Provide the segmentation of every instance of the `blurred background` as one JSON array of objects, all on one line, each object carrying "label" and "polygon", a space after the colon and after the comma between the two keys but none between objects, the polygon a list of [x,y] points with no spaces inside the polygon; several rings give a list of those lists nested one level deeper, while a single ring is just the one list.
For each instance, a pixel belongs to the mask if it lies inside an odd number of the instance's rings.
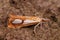
[{"label": "blurred background", "polygon": [[[60,0],[0,0],[0,40],[60,40]],[[50,21],[45,23],[44,23],[42,27],[40,26],[37,27],[39,28],[36,28],[36,33],[33,32],[33,30],[34,26],[29,27],[25,28],[17,29],[13,29],[7,28],[7,24],[8,20],[7,21],[8,15],[11,13],[17,15],[31,16],[36,16],[44,18],[50,19]]]}]

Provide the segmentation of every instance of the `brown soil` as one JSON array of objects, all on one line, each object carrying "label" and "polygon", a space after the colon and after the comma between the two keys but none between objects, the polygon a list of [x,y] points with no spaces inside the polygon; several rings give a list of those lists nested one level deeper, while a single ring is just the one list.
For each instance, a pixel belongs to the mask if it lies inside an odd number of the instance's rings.
[{"label": "brown soil", "polygon": [[[60,40],[60,0],[0,0],[0,40]],[[36,27],[36,33],[33,32],[33,30],[34,26],[27,27],[25,28],[17,29],[13,29],[7,28],[7,22],[8,14],[9,14],[12,13],[16,15],[23,15],[32,16],[36,16],[45,18],[50,19],[50,21],[45,23],[44,23],[42,27],[40,26],[39,25],[37,29]]]}]

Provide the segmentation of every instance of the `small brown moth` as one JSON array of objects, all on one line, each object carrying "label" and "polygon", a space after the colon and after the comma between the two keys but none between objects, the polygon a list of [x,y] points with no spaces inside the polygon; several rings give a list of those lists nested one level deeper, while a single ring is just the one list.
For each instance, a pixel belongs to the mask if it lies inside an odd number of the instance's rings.
[{"label": "small brown moth", "polygon": [[37,25],[38,25],[43,21],[44,22],[49,21],[49,19],[41,18],[34,16],[24,16],[14,15],[10,14],[12,15],[9,15],[8,22],[8,27],[11,28],[20,28],[28,26],[37,24],[35,27],[35,29]]}]

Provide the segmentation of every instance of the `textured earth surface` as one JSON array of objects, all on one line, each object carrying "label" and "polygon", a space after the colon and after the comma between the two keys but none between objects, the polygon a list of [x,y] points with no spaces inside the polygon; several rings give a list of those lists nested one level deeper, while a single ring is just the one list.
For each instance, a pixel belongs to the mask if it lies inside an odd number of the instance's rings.
[{"label": "textured earth surface", "polygon": [[[0,40],[60,40],[60,0],[0,0]],[[34,26],[26,27],[27,28],[15,29],[11,29],[7,27],[7,22],[8,14],[9,14],[12,13],[16,15],[21,15],[32,16],[36,16],[44,18],[50,19],[50,21],[43,24],[43,26],[38,26],[36,29],[36,33],[33,32],[33,30]]]}]

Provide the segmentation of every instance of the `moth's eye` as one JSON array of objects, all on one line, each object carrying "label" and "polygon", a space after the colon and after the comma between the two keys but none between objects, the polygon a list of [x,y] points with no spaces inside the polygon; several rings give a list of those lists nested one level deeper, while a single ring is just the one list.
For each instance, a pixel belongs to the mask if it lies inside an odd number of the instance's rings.
[{"label": "moth's eye", "polygon": [[12,21],[12,24],[21,24],[23,21],[20,19],[14,19],[16,20]]}]

